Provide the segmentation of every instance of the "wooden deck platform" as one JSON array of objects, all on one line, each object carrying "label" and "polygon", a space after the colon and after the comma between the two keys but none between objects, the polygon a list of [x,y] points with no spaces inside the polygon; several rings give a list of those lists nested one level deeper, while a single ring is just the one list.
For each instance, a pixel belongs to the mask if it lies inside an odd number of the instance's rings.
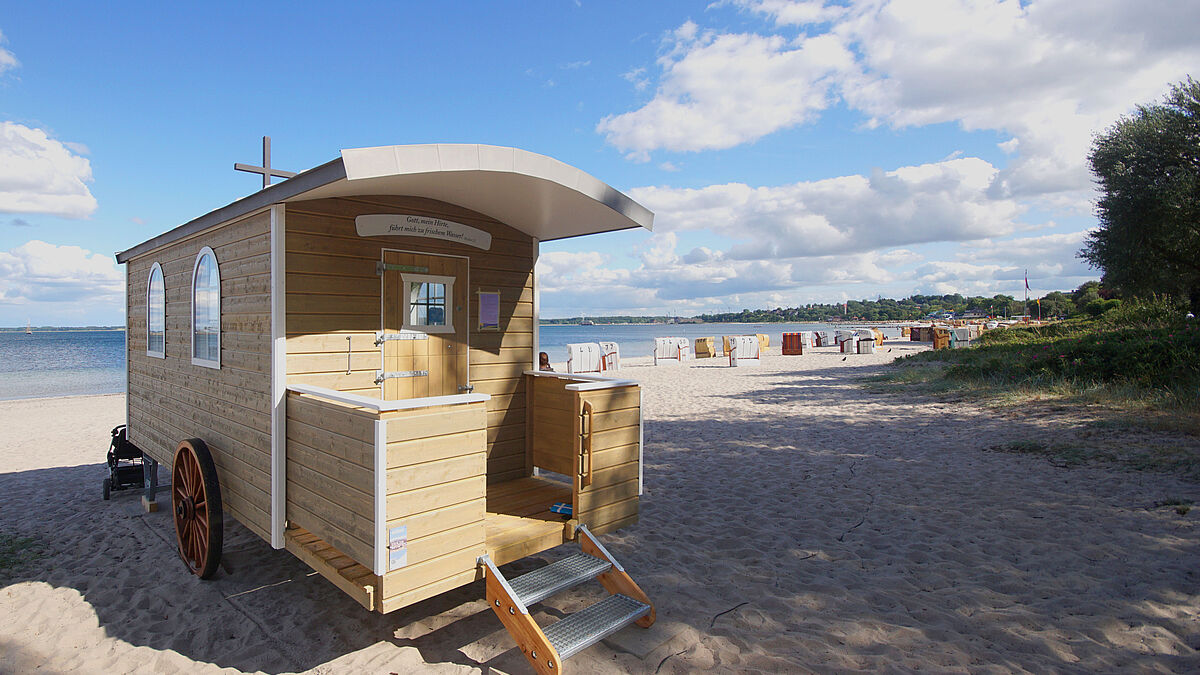
[{"label": "wooden deck platform", "polygon": [[572,489],[570,485],[535,477],[529,477],[491,485],[487,487],[485,521],[487,553],[496,565],[502,565],[572,540],[574,521],[548,509],[556,502],[572,502]]},{"label": "wooden deck platform", "polygon": [[[487,487],[485,523],[487,553],[497,565],[502,565],[562,544],[573,539],[575,521],[548,510],[553,503],[571,501],[571,486],[559,482],[530,477],[491,485]],[[350,595],[367,609],[380,611],[378,593],[381,580],[368,569],[315,535],[299,527],[289,527],[285,535],[285,547],[316,571]]]},{"label": "wooden deck platform", "polygon": [[378,585],[378,579],[371,570],[356,562],[318,537],[299,527],[289,527],[285,533],[285,547],[313,569],[340,588],[369,610],[375,610],[375,596]]}]

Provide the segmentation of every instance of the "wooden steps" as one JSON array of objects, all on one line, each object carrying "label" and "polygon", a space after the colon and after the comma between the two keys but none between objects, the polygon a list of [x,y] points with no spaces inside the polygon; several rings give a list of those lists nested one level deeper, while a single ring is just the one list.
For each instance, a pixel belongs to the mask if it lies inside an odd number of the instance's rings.
[{"label": "wooden steps", "polygon": [[[541,675],[558,675],[566,670],[562,661],[634,622],[645,629],[655,622],[655,609],[647,596],[596,538],[581,524],[578,528],[581,552],[509,581],[487,555],[480,558],[479,565],[484,569],[487,602],[513,638],[535,671]],[[608,593],[602,600],[543,628],[533,619],[528,606],[555,594],[593,580],[598,581]]]}]

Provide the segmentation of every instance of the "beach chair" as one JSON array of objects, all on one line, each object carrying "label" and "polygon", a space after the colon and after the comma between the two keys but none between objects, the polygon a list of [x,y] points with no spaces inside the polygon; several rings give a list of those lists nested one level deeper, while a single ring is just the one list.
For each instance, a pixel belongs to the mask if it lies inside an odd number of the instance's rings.
[{"label": "beach chair", "polygon": [[566,345],[568,350],[567,373],[600,373],[602,369],[602,355],[601,346],[596,343],[571,343]]},{"label": "beach chair", "polygon": [[661,363],[672,363],[680,364],[685,360],[693,358],[690,342],[687,338],[665,337],[655,338],[653,357],[655,366]]},{"label": "beach chair", "polygon": [[714,341],[714,337],[703,337],[695,339],[695,346],[694,353],[696,358],[710,358],[716,356]]},{"label": "beach chair", "polygon": [[745,336],[731,336],[729,356],[731,368],[743,365],[757,365],[761,363],[761,357],[760,342],[755,334]]},{"label": "beach chair", "polygon": [[792,333],[782,333],[781,353],[784,355],[802,355],[804,346],[804,333],[794,332]]},{"label": "beach chair", "polygon": [[603,372],[620,370],[620,356],[618,343],[614,342],[599,342],[600,353],[601,359],[600,364],[602,373]]}]

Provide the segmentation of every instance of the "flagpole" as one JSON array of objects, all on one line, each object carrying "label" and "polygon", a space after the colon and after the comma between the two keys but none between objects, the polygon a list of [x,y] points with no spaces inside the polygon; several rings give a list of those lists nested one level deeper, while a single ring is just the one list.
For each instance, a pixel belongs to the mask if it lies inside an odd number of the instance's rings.
[{"label": "flagpole", "polygon": [[1025,273],[1025,280],[1024,278],[1025,291],[1023,309],[1023,313],[1027,321],[1029,320],[1029,316],[1027,304],[1028,304],[1029,285],[1028,282],[1028,272],[1026,268]]}]

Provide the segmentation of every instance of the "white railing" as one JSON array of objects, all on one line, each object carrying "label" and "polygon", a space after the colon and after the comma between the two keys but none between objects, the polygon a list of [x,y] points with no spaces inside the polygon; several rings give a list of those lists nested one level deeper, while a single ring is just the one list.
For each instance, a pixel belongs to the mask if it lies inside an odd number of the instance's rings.
[{"label": "white railing", "polygon": [[462,394],[394,400],[385,400],[331,389],[315,385],[297,384],[289,384],[286,389],[298,393],[307,394],[380,412],[414,409],[438,406],[482,402],[489,401],[490,394]]},{"label": "white railing", "polygon": [[524,374],[539,377],[548,377],[567,380],[574,380],[579,382],[566,385],[565,389],[569,391],[588,391],[630,386],[640,386],[639,382],[635,380],[613,378],[604,376],[578,373],[561,373],[550,371],[527,370]]}]

